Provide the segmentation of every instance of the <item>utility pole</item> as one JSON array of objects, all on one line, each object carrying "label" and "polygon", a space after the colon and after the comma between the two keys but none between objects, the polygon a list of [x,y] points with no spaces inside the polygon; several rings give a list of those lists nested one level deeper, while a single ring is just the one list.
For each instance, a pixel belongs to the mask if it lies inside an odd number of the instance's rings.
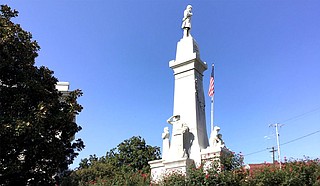
[{"label": "utility pole", "polygon": [[276,151],[274,146],[272,148],[268,148],[268,149],[272,149],[272,150],[268,152],[272,152],[273,165],[274,163],[275,165],[275,153],[277,150]]},{"label": "utility pole", "polygon": [[278,156],[278,160],[280,168],[281,170],[281,160],[280,149],[279,134],[278,127],[284,126],[282,124],[276,123],[277,124],[272,124],[268,126],[271,127],[275,127],[276,131],[277,148]]}]

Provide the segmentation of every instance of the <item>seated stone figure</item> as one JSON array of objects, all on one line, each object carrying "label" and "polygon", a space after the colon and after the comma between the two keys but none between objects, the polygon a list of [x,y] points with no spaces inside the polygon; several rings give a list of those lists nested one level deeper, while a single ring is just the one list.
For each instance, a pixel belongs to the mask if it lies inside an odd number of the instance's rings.
[{"label": "seated stone figure", "polygon": [[209,142],[210,147],[214,148],[215,147],[224,147],[224,141],[222,139],[222,134],[219,134],[220,128],[221,127],[215,126],[212,132],[211,133],[210,137]]}]

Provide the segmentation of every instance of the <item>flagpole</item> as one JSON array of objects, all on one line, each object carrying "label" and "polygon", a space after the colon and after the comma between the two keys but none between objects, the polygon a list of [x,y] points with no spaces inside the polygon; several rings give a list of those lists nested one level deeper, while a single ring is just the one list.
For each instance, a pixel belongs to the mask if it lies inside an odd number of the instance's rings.
[{"label": "flagpole", "polygon": [[211,132],[213,132],[214,125],[212,124],[214,124],[213,120],[214,110],[214,95],[212,95],[211,98]]},{"label": "flagpole", "polygon": [[212,70],[210,79],[209,94],[210,98],[211,96],[211,133],[213,132],[214,128],[214,90],[215,92],[214,87],[214,64],[212,64]]}]

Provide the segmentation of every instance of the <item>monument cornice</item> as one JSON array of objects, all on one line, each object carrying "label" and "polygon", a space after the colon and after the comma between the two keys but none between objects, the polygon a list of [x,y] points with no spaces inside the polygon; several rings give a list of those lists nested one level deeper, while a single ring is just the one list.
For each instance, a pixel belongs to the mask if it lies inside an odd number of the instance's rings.
[{"label": "monument cornice", "polygon": [[199,59],[197,58],[192,59],[187,61],[178,62],[180,61],[171,60],[169,63],[169,67],[174,70],[174,75],[177,75],[191,70],[195,70],[199,73],[202,74],[206,69],[207,71],[207,64]]}]

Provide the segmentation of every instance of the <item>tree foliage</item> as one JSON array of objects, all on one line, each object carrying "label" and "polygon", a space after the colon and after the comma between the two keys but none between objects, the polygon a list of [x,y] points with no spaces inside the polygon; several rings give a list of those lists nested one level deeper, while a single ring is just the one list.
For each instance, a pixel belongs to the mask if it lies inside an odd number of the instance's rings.
[{"label": "tree foliage", "polygon": [[64,185],[84,185],[91,183],[89,182],[95,183],[98,181],[102,182],[106,185],[140,185],[145,182],[149,180],[150,168],[148,162],[156,159],[160,159],[160,148],[151,146],[146,144],[145,140],[139,136],[135,136],[131,138],[123,141],[117,147],[112,149],[106,153],[106,155],[99,158],[91,154],[89,158],[82,159],[79,165],[79,168],[70,174],[70,176],[65,179]]},{"label": "tree foliage", "polygon": [[239,169],[244,166],[244,159],[242,154],[238,154],[231,151],[227,149],[225,149],[222,154],[220,158],[221,163],[222,167],[222,171],[231,171]]},{"label": "tree foliage", "polygon": [[148,162],[156,159],[160,159],[160,148],[158,147],[153,147],[149,145],[147,145],[144,139],[143,139],[139,136],[134,136],[129,139],[125,140],[117,146],[117,148],[112,149],[108,152],[106,154],[106,160],[112,164],[116,167],[121,167],[127,171],[136,171],[141,170],[146,172],[149,171],[149,166]]},{"label": "tree foliage", "polygon": [[12,18],[17,17],[19,13],[6,5],[1,5],[0,16],[0,142],[0,185],[45,185],[53,183],[55,175],[67,169],[68,165],[72,163],[78,152],[85,147],[81,139],[72,140],[76,133],[82,129],[74,121],[74,116],[82,110],[82,106],[77,103],[77,98],[83,94],[80,90],[73,91],[66,97],[62,99],[62,94],[57,91],[55,87],[57,80],[53,75],[53,71],[43,66],[39,67],[35,66],[35,59],[38,55],[40,47],[36,41],[32,39],[31,33],[23,30],[20,25],[12,22]]}]

